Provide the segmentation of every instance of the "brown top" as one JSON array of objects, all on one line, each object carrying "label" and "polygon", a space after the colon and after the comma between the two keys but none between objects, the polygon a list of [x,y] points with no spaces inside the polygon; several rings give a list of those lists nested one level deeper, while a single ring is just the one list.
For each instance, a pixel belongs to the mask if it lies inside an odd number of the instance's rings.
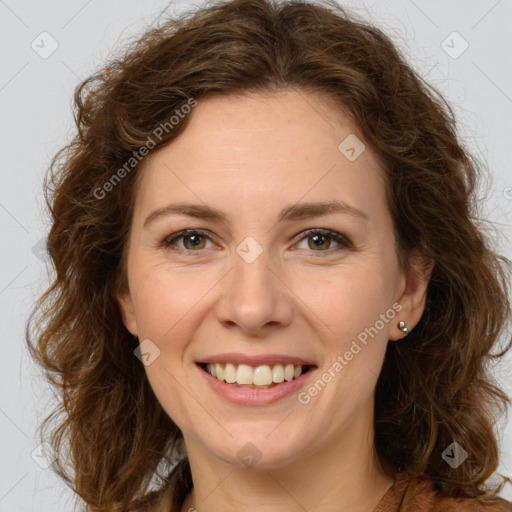
[{"label": "brown top", "polygon": [[[495,496],[487,496],[476,499],[468,498],[455,498],[439,496],[430,478],[425,475],[413,478],[403,472],[395,475],[395,482],[388,490],[372,512],[512,512],[512,503],[502,498]],[[181,495],[174,495],[173,490],[176,483],[177,476],[175,472],[160,492],[155,492],[136,508],[131,510],[135,512],[179,512],[188,491],[184,491]]]},{"label": "brown top", "polygon": [[420,477],[412,478],[405,473],[398,473],[395,477],[395,481],[393,485],[385,494],[373,512],[493,512],[512,512],[512,503],[496,496],[488,496],[476,499],[443,497],[438,495],[430,478],[425,475]]}]

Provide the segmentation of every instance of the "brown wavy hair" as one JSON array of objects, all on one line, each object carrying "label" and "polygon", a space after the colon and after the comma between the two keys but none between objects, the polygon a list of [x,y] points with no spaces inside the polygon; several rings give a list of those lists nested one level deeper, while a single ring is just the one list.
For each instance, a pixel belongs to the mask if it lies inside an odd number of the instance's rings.
[{"label": "brown wavy hair", "polygon": [[[51,443],[57,457],[53,467],[92,511],[122,511],[157,495],[171,474],[176,504],[192,487],[189,462],[186,456],[171,472],[182,433],[157,402],[142,365],[133,352],[139,343],[124,327],[115,294],[126,287],[126,244],[131,222],[138,165],[113,179],[164,122],[168,125],[156,148],[172,141],[186,127],[189,116],[181,116],[174,126],[168,120],[187,102],[214,94],[274,92],[291,88],[304,93],[318,93],[348,112],[381,162],[387,178],[387,198],[394,225],[397,256],[405,269],[412,249],[418,248],[435,262],[422,319],[404,342],[388,343],[384,365],[376,387],[375,414],[375,447],[382,466],[390,477],[403,469],[414,475],[430,475],[443,495],[478,497],[491,489],[485,483],[498,466],[497,420],[511,402],[490,375],[490,363],[511,348],[512,339],[503,344],[511,316],[508,288],[511,261],[493,251],[487,229],[480,217],[476,191],[484,166],[466,149],[457,136],[454,112],[441,94],[418,75],[386,35],[330,0],[315,4],[304,1],[231,0],[188,11],[173,19],[160,20],[140,37],[124,43],[124,51],[78,85],[73,101],[77,131],[72,141],[54,156],[43,186],[52,222],[47,242],[53,273],[51,285],[38,301],[27,322],[26,339],[31,353],[58,394],[59,402],[40,427],[41,438]],[[440,456],[454,440],[468,452],[468,459],[454,470]]]}]

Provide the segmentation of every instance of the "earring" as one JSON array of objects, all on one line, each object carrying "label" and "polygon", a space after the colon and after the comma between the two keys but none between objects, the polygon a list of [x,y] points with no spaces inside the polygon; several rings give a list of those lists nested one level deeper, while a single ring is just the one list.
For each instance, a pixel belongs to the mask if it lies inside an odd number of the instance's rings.
[{"label": "earring", "polygon": [[405,337],[407,336],[409,332],[405,322],[404,321],[400,321],[398,324],[398,328],[402,333],[403,337]]}]

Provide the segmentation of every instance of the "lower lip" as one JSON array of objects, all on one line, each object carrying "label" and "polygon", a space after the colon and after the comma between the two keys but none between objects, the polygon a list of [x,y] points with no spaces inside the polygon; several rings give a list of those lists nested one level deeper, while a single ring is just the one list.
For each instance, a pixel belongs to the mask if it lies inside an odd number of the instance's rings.
[{"label": "lower lip", "polygon": [[257,406],[271,404],[297,393],[304,387],[309,378],[316,368],[312,368],[301,376],[291,381],[285,381],[271,388],[253,388],[241,387],[223,382],[212,376],[199,365],[196,365],[200,373],[210,387],[217,393],[224,398],[238,405],[248,405]]}]

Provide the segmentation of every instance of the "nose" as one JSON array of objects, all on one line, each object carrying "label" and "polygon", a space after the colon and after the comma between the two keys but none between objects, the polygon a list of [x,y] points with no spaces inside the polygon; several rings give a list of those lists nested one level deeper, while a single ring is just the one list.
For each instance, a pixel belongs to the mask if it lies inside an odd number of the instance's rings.
[{"label": "nose", "polygon": [[267,252],[263,251],[255,259],[245,258],[244,254],[234,253],[233,260],[233,267],[224,280],[222,287],[222,295],[216,306],[216,314],[219,321],[226,327],[231,328],[238,327],[247,334],[259,337],[268,336],[269,330],[285,327],[291,323],[294,311],[293,304],[293,294],[287,286],[282,272],[271,262]]}]

